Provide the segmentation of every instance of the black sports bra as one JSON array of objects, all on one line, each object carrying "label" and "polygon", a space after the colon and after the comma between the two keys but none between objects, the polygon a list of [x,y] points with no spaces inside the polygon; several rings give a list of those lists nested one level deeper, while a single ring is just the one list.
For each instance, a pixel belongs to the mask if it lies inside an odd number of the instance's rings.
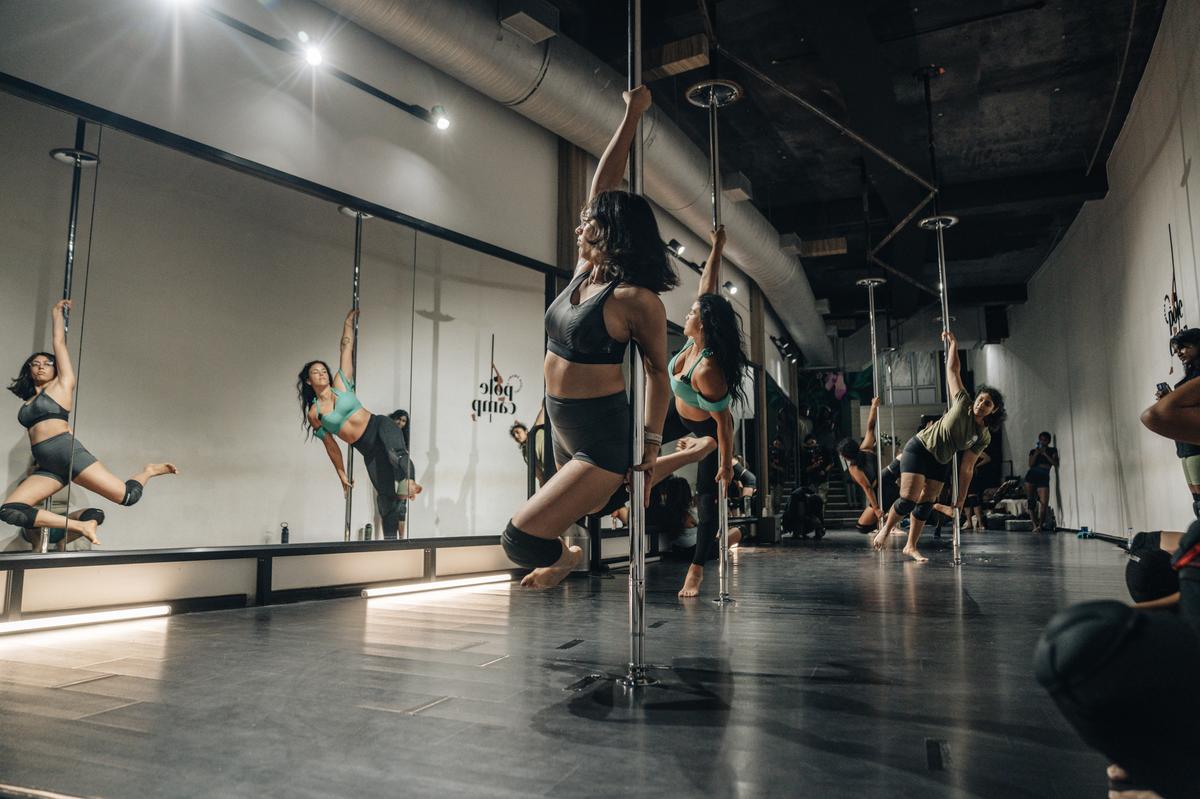
[{"label": "black sports bra", "polygon": [[29,402],[22,404],[18,412],[18,422],[28,430],[40,422],[50,419],[60,419],[65,421],[69,420],[69,412],[43,390]]},{"label": "black sports bra", "polygon": [[624,360],[627,343],[615,340],[608,334],[604,321],[603,307],[618,285],[618,281],[614,280],[604,287],[599,293],[577,303],[571,301],[576,291],[588,276],[590,272],[582,271],[574,277],[568,286],[551,304],[545,313],[545,325],[548,338],[548,350],[570,362],[592,364],[620,364]]}]

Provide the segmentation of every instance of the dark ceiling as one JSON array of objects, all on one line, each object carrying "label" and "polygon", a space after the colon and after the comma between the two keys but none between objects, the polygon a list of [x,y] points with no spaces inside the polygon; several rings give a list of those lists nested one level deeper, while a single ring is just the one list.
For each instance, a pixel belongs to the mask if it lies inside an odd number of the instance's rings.
[{"label": "dark ceiling", "polygon": [[[1156,35],[1165,0],[823,0],[710,0],[717,38],[724,48],[822,109],[922,175],[931,175],[923,85],[913,72],[931,64],[946,69],[931,85],[942,212],[958,215],[962,222],[946,234],[950,298],[954,305],[1023,303],[1026,284],[1087,200],[1105,196],[1105,161],[1121,128]],[[795,232],[805,241],[845,236],[847,254],[802,259],[816,297],[830,300],[830,318],[846,336],[865,322],[866,293],[854,281],[880,269],[867,267],[862,199],[863,149],[801,106],[726,60],[718,60],[719,75],[738,81],[747,90],[744,100],[720,112],[722,172],[740,171],[752,181],[754,203],[781,233]],[[557,0],[563,33],[625,72],[626,4],[617,0]],[[871,154],[867,156],[871,240],[876,243],[926,195],[918,184]],[[705,31],[702,0],[643,0],[644,46],[649,49]],[[708,150],[706,112],[685,103],[686,87],[710,74],[710,66],[651,82],[656,102],[702,149]],[[938,285],[934,238],[911,223],[881,254],[887,263],[930,286]],[[893,276],[879,297],[898,319],[935,298]]]}]

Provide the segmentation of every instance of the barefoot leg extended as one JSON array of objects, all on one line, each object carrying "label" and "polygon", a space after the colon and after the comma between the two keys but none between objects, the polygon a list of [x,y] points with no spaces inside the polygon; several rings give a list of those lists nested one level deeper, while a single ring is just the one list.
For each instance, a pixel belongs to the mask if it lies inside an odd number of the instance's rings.
[{"label": "barefoot leg extended", "polygon": [[[910,525],[907,542],[902,551],[907,556],[918,562],[925,562],[929,560],[921,554],[917,548],[917,544],[926,521],[914,516],[910,520]],[[921,493],[920,504],[933,503],[941,493],[943,482],[929,480],[924,482],[924,486]]]},{"label": "barefoot leg extended", "polygon": [[[600,468],[580,460],[571,460],[560,468],[556,474],[518,509],[512,520],[512,526],[531,536],[548,540],[557,540],[572,523],[589,513],[599,510],[622,482],[623,476]],[[533,569],[522,581],[522,585],[547,589],[561,582],[583,557],[579,547],[567,548],[563,542],[561,558],[552,565]]]},{"label": "barefoot leg extended", "polygon": [[[900,501],[896,503],[906,502],[911,505],[915,505],[923,495],[926,480],[923,474],[916,473],[902,473],[900,480]],[[896,509],[896,504],[888,512],[886,521],[882,529],[872,538],[872,545],[877,550],[881,550],[885,544],[889,536],[901,520],[901,515]],[[912,522],[916,520],[910,520],[910,531]]]},{"label": "barefoot leg extended", "polygon": [[[35,474],[25,479],[4,501],[5,506],[17,505],[36,506],[62,488],[64,484],[58,480],[44,475]],[[66,528],[69,532],[84,536],[94,543],[99,543],[96,533],[97,525],[95,521],[83,522],[44,510],[37,510],[32,523],[24,526],[39,528]]]},{"label": "barefoot leg extended", "polygon": [[[143,488],[152,477],[167,474],[174,474],[178,471],[174,465],[169,463],[148,464],[128,481],[123,481],[106,468],[102,463],[97,461],[79,473],[75,480],[77,484],[104,497],[110,501],[119,504],[132,504],[137,500],[127,501],[127,496],[130,492],[129,483],[134,482]],[[140,497],[140,487],[136,495]]]}]

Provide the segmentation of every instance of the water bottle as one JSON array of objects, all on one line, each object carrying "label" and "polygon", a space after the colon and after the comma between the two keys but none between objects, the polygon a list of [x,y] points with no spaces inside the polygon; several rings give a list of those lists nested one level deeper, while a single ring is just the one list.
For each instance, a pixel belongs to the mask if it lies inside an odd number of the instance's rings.
[{"label": "water bottle", "polygon": [[373,541],[373,526],[371,523],[367,523],[363,529],[363,541]]},{"label": "water bottle", "polygon": [[285,544],[289,543],[289,530],[288,523],[284,521],[281,526],[280,540],[281,544]]}]

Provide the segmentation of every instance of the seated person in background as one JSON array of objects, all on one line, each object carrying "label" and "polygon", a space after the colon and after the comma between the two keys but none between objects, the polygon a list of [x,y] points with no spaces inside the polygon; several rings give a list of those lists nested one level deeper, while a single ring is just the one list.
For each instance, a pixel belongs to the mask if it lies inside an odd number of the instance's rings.
[{"label": "seated person in background", "polygon": [[750,504],[748,501],[757,493],[757,477],[746,468],[741,455],[733,455],[733,480],[729,494],[730,508],[736,507],[740,513],[748,513]]},{"label": "seated person in background", "polygon": [[[544,484],[547,479],[555,473],[556,469],[552,457],[549,464],[549,474],[546,473],[546,462],[544,444],[545,437],[544,420],[544,408],[540,408],[534,424],[537,429],[534,439],[535,465],[535,476],[538,486]],[[517,445],[528,468],[530,451],[528,427],[518,420],[513,422],[509,430],[509,434]]]},{"label": "seated person in background", "polygon": [[814,490],[824,501],[828,492],[828,478],[833,465],[833,458],[827,451],[818,444],[816,437],[810,434],[804,440],[801,455],[801,484]]}]

